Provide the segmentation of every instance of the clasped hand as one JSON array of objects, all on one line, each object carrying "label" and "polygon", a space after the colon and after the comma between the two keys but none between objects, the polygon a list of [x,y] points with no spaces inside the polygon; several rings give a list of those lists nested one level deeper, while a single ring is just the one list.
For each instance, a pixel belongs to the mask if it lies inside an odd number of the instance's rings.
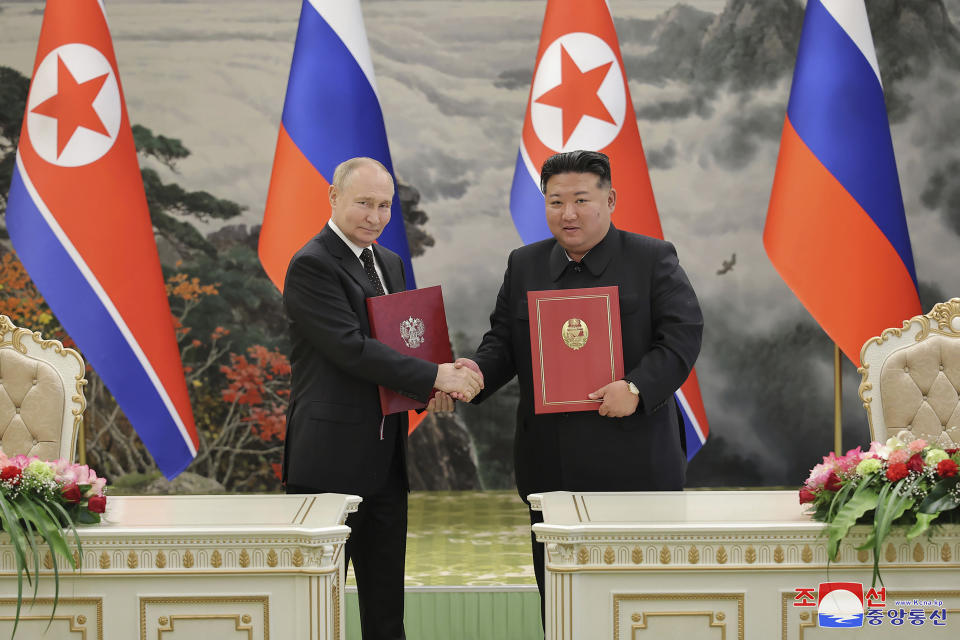
[{"label": "clasped hand", "polygon": [[469,359],[461,358],[454,363],[447,363],[439,365],[435,387],[438,391],[428,403],[427,412],[452,412],[454,407],[454,400],[471,401],[483,388],[483,375],[476,363]]}]

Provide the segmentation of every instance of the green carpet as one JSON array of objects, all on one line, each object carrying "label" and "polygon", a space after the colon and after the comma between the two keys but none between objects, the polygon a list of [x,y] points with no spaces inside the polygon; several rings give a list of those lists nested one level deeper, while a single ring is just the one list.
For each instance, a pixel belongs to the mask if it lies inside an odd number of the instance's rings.
[{"label": "green carpet", "polygon": [[[410,494],[406,570],[405,625],[408,638],[422,640],[542,640],[539,601],[531,558],[529,513],[526,506],[513,491],[488,491],[484,492],[416,492]],[[350,640],[361,640],[354,577],[349,569],[346,598],[346,637]]]}]

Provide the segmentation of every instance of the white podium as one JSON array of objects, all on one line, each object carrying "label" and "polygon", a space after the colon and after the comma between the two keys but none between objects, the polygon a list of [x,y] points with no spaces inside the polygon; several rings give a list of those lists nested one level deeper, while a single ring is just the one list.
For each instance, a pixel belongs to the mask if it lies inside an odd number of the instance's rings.
[{"label": "white podium", "polygon": [[907,617],[898,622],[886,615],[881,624],[866,624],[861,628],[839,630],[818,627],[817,605],[796,606],[799,588],[817,589],[820,582],[858,582],[870,589],[873,556],[854,548],[866,539],[867,527],[855,527],[841,547],[838,559],[828,565],[823,525],[805,516],[794,491],[692,491],[653,493],[552,493],[530,496],[531,506],[543,512],[544,522],[533,527],[538,540],[546,544],[546,637],[551,640],[636,640],[674,638],[686,640],[792,640],[828,638],[955,638],[960,628],[960,527],[951,524],[937,529],[932,538],[921,537],[908,543],[900,532],[885,543],[881,571],[886,586],[884,615],[896,610],[898,601],[941,601],[948,623],[936,626],[927,616],[923,625],[909,615],[911,609],[933,610],[935,606],[906,606]]},{"label": "white podium", "polygon": [[[27,586],[16,639],[85,640],[269,640],[341,640],[343,631],[343,546],[350,530],[343,524],[348,513],[356,510],[360,497],[335,494],[297,495],[110,497],[103,524],[79,528],[82,548],[82,569],[79,574],[61,569],[60,594],[54,621],[47,630],[54,587],[52,565],[48,552],[40,578],[40,597],[31,609],[32,587]],[[0,637],[10,637],[16,601],[15,563],[6,535],[0,541]]]}]

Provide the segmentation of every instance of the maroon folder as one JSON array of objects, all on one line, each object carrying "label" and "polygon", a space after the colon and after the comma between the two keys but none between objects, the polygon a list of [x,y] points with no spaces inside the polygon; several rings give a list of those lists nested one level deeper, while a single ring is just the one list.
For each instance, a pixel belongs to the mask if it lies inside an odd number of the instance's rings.
[{"label": "maroon folder", "polygon": [[529,318],[535,399],[535,414],[597,410],[602,401],[588,399],[587,395],[609,383],[623,378],[624,370],[618,295],[618,287],[613,286],[576,289],[537,291],[528,291]]},{"label": "maroon folder", "polygon": [[[438,364],[452,362],[453,357],[445,315],[441,286],[434,286],[425,288],[367,298],[366,302],[372,337],[401,353],[433,362]],[[426,407],[423,403],[380,385],[379,391],[382,412],[384,415]]]}]

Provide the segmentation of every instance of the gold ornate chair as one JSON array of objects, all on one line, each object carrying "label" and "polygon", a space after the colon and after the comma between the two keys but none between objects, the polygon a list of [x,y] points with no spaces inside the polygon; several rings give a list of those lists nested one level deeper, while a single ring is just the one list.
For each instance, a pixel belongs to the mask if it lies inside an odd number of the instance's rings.
[{"label": "gold ornate chair", "polygon": [[84,361],[77,351],[64,347],[60,341],[43,339],[40,333],[16,327],[6,315],[0,315],[0,444],[5,454],[11,457],[18,454],[33,455],[50,460],[61,458],[72,461],[85,407],[83,387],[86,383]]},{"label": "gold ornate chair", "polygon": [[899,435],[903,440],[924,439],[931,444],[947,447],[960,447],[960,324],[960,298],[954,298],[947,302],[937,304],[928,314],[916,316],[905,322],[902,328],[890,328],[865,343],[861,352],[861,372],[860,396],[867,413],[873,439],[883,443],[890,435]]}]

